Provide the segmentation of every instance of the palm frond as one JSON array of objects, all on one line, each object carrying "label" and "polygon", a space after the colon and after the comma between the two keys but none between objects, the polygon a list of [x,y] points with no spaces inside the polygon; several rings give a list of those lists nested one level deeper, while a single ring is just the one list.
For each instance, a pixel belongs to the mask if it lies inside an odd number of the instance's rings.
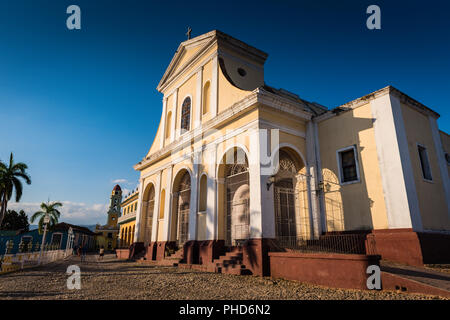
[{"label": "palm frond", "polygon": [[13,174],[17,177],[20,177],[24,179],[27,184],[31,184],[31,179],[29,175],[25,173],[19,172],[21,173],[17,173]]},{"label": "palm frond", "polygon": [[13,177],[12,181],[14,185],[15,189],[16,197],[16,202],[19,202],[21,198],[23,190],[22,184],[20,180],[15,177]]},{"label": "palm frond", "polygon": [[35,212],[31,217],[30,220],[33,224],[34,221],[42,216],[45,216],[45,212],[41,211],[39,211]]}]

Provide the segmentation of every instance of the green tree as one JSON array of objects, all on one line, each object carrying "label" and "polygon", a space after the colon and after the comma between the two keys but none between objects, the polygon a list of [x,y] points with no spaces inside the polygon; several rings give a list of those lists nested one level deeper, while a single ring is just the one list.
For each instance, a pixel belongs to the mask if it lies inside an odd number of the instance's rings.
[{"label": "green tree", "polygon": [[24,163],[15,163],[14,160],[13,155],[11,152],[9,163],[8,165],[0,161],[0,226],[7,211],[7,205],[12,196],[13,191],[15,190],[15,198],[16,202],[19,202],[21,198],[23,189],[22,183],[20,179],[24,179],[27,184],[31,184],[31,180],[29,176],[26,171],[29,167]]},{"label": "green tree", "polygon": [[15,210],[7,210],[0,229],[5,230],[20,230],[29,231],[29,225],[28,218],[24,210],[20,210],[18,214]]},{"label": "green tree", "polygon": [[55,225],[57,224],[60,216],[59,208],[62,207],[62,203],[58,202],[48,202],[46,203],[41,203],[40,208],[42,209],[41,210],[34,213],[30,219],[32,223],[36,220],[39,220],[38,225],[39,234],[42,234],[43,232],[44,219],[47,214],[50,220],[48,226],[50,229]]}]

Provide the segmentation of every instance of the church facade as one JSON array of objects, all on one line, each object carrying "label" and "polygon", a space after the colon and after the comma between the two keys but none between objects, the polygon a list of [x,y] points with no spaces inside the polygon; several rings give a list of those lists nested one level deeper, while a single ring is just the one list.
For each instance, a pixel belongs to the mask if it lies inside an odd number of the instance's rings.
[{"label": "church facade", "polygon": [[[318,239],[326,235],[363,234],[366,240],[376,244],[375,252],[384,258],[412,264],[419,264],[444,255],[449,242],[450,226],[449,202],[450,198],[449,166],[450,136],[437,128],[439,114],[398,90],[389,86],[331,110],[319,104],[309,102],[286,90],[273,88],[265,84],[264,67],[268,54],[219,31],[213,31],[181,43],[156,89],[162,93],[162,115],[154,141],[145,157],[133,167],[140,173],[133,252],[145,254],[147,259],[160,260],[178,249],[184,250],[184,263],[207,264],[233,248],[251,248],[253,274],[266,274],[268,252],[293,247],[303,241]],[[428,247],[434,248],[432,253],[425,252]]]}]

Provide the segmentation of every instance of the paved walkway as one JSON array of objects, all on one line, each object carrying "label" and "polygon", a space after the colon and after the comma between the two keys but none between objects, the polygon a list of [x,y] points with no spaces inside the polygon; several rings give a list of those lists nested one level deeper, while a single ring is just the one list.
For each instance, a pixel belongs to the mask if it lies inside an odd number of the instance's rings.
[{"label": "paved walkway", "polygon": [[446,273],[437,271],[429,268],[408,266],[385,261],[381,261],[381,270],[401,276],[410,279],[446,290],[450,292],[450,273]]},{"label": "paved walkway", "polygon": [[[0,299],[185,299],[189,300],[208,299],[216,300],[221,299],[263,299],[375,299],[432,299],[437,297],[401,293],[334,289],[299,283],[294,281],[276,280],[252,276],[239,276],[200,272],[192,270],[179,269],[174,267],[154,266],[116,260],[114,256],[105,256],[104,260],[97,262],[97,256],[88,256],[86,262],[81,263],[79,257],[71,257],[66,260],[50,264],[0,276]],[[67,290],[67,280],[69,276],[66,272],[69,265],[78,265],[81,270],[81,290]]]}]

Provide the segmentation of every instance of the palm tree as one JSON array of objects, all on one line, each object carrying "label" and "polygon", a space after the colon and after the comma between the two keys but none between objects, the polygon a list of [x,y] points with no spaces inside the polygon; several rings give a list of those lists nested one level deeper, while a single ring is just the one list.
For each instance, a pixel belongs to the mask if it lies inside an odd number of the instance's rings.
[{"label": "palm tree", "polygon": [[25,163],[15,163],[13,158],[13,154],[11,152],[10,158],[9,165],[7,165],[0,160],[0,202],[1,206],[0,211],[0,226],[6,213],[8,201],[11,199],[13,191],[15,188],[16,202],[19,202],[21,198],[23,189],[22,183],[19,178],[22,178],[27,184],[31,184],[30,176],[25,172],[28,167]]},{"label": "palm tree", "polygon": [[45,203],[43,202],[40,206],[41,210],[34,213],[30,219],[32,223],[36,220],[39,219],[38,227],[39,233],[40,234],[42,234],[44,221],[46,214],[49,218],[49,222],[48,227],[51,228],[58,223],[58,222],[60,215],[58,208],[62,207],[62,203],[58,202],[49,202]]}]

